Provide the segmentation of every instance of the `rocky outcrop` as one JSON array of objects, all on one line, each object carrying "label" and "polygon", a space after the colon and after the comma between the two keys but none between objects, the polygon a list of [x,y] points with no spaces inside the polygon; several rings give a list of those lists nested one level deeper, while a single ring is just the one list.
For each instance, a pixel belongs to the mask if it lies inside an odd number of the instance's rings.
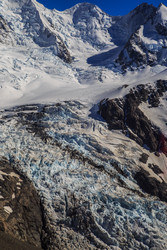
[{"label": "rocky outcrop", "polygon": [[127,15],[119,17],[113,17],[114,22],[109,30],[109,32],[112,38],[112,40],[116,45],[120,46],[125,46],[125,45],[133,34],[138,30],[140,26],[145,24],[151,17],[155,15],[156,9],[153,5],[150,5],[146,3],[142,3],[142,4],[138,6]]},{"label": "rocky outcrop", "polygon": [[155,27],[158,33],[159,34],[163,36],[167,36],[167,27],[163,25],[160,23],[158,23]]},{"label": "rocky outcrop", "polygon": [[39,32],[38,36],[33,38],[35,43],[42,47],[46,47],[55,46],[55,54],[57,54],[60,58],[64,60],[65,62],[70,63],[72,62],[72,58],[69,51],[68,50],[65,44],[62,39],[61,39],[59,35],[54,34],[52,31],[47,28],[43,27]]},{"label": "rocky outcrop", "polygon": [[140,29],[133,34],[132,35],[126,44],[124,48],[120,53],[117,60],[115,61],[121,65],[123,70],[126,70],[127,68],[132,69],[136,67],[144,67],[142,66],[146,65],[155,66],[153,65],[157,64],[157,52],[155,51],[148,50],[141,38],[139,32],[140,34]]},{"label": "rocky outcrop", "polygon": [[149,155],[148,155],[144,153],[142,153],[140,159],[139,157],[139,161],[145,164],[146,164],[148,159]]},{"label": "rocky outcrop", "polygon": [[148,164],[148,166],[151,170],[152,169],[153,172],[158,175],[159,174],[163,174],[163,172],[160,168],[160,167],[154,164]]},{"label": "rocky outcrop", "polygon": [[148,87],[143,85],[138,85],[136,89],[131,89],[129,94],[128,94],[122,99],[114,99],[102,101],[99,106],[99,111],[101,115],[107,122],[109,126],[109,129],[120,129],[128,136],[142,146],[146,146],[152,151],[156,151],[159,145],[160,135],[159,129],[154,126],[153,125],[139,108],[139,105],[143,102],[148,102],[150,105],[150,107],[157,107],[159,104],[159,99],[163,94],[163,93],[167,91],[167,81],[160,80],[155,83],[155,88]]},{"label": "rocky outcrop", "polygon": [[1,249],[6,250],[31,250],[29,249],[34,250],[41,250],[41,248],[40,247],[36,247],[32,245],[17,239],[6,233],[0,231],[0,245]]},{"label": "rocky outcrop", "polygon": [[10,32],[11,34],[11,30],[9,26],[5,20],[1,15],[0,18],[0,43],[5,44],[13,44],[13,42]]},{"label": "rocky outcrop", "polygon": [[[9,237],[9,242],[15,241],[18,242],[18,247],[21,243],[22,248],[20,249],[26,249],[27,244],[30,244],[29,249],[33,249],[33,246],[41,249],[41,236],[43,225],[41,207],[40,203],[40,199],[33,185],[29,181],[29,180],[21,175],[15,170],[13,168],[8,160],[4,158],[0,158],[0,232],[3,236],[1,239],[5,245],[5,239]],[[23,242],[25,242],[25,248]]]},{"label": "rocky outcrop", "polygon": [[119,63],[124,71],[129,70],[134,70],[137,68],[142,68],[148,66],[162,65],[167,66],[166,53],[166,38],[167,32],[166,21],[164,17],[166,15],[161,13],[166,13],[167,9],[163,4],[160,4],[158,8],[153,10],[150,15],[146,14],[144,15],[148,18],[143,18],[143,24],[141,20],[140,25],[136,28],[123,46],[124,47],[116,60],[117,63]]},{"label": "rocky outcrop", "polygon": [[71,63],[72,61],[72,57],[65,44],[61,38],[59,37],[61,36],[57,36],[56,40],[57,44],[58,52],[58,56],[62,59],[67,63]]},{"label": "rocky outcrop", "polygon": [[164,182],[159,182],[156,178],[152,177],[150,177],[149,173],[143,169],[140,170],[140,171],[136,173],[134,177],[138,184],[141,188],[144,191],[151,195],[156,196],[162,201],[163,201],[167,202],[167,184]]}]

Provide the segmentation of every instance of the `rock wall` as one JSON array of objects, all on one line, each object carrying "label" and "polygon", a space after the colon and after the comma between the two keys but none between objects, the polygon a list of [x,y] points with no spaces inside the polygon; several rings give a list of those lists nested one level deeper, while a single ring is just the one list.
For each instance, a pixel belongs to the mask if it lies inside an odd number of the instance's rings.
[{"label": "rock wall", "polygon": [[4,233],[9,236],[4,237],[4,241],[6,237],[12,237],[23,242],[26,242],[41,249],[41,235],[43,226],[42,215],[41,210],[40,199],[33,185],[29,181],[29,180],[22,176],[15,170],[13,168],[8,160],[4,158],[0,158],[0,233]]},{"label": "rock wall", "polygon": [[146,146],[152,151],[158,150],[160,141],[160,133],[159,129],[152,124],[152,123],[139,108],[139,105],[143,102],[148,102],[151,107],[158,107],[160,102],[159,100],[163,93],[167,91],[167,81],[158,80],[160,81],[157,81],[154,89],[148,86],[142,85],[138,85],[136,89],[131,89],[130,91],[124,98],[120,99],[103,100],[99,106],[99,112],[103,118],[108,122],[109,129],[119,129],[123,131],[126,135],[135,141],[142,146]]}]

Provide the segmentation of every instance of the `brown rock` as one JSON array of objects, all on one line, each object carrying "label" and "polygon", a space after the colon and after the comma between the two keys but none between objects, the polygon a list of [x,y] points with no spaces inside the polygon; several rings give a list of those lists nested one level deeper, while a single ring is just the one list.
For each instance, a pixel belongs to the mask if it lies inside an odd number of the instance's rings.
[{"label": "brown rock", "polygon": [[40,203],[40,199],[34,187],[30,181],[21,175],[11,167],[9,163],[5,158],[1,158],[0,161],[0,232],[4,232],[8,235],[21,241],[23,241],[38,247],[41,248],[41,233],[43,225],[42,218],[41,208]]},{"label": "brown rock", "polygon": [[[151,107],[157,107],[159,103],[159,95],[156,91],[152,89],[148,90],[142,85],[138,85],[136,89],[134,90],[131,89],[129,93],[125,97],[124,99],[114,99],[102,101],[99,106],[99,112],[103,118],[107,121],[109,129],[120,129],[124,131],[127,136],[134,140],[140,145],[150,149],[151,151],[155,151],[158,149],[159,141],[159,129],[155,127],[139,108],[139,105],[144,101],[145,103],[148,99]],[[163,83],[163,86],[157,84],[158,91],[164,91],[166,83]]]}]

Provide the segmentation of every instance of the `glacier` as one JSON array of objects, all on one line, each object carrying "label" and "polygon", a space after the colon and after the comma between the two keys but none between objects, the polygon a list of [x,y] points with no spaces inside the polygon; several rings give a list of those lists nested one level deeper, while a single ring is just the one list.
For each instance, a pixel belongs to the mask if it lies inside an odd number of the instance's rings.
[{"label": "glacier", "polygon": [[[36,105],[17,107],[1,112],[1,126],[0,130],[1,136],[1,156],[5,157],[22,173],[30,178],[39,192],[42,200],[46,207],[46,211],[51,219],[52,229],[55,234],[59,223],[67,224],[68,218],[64,203],[70,203],[71,195],[78,201],[81,207],[86,203],[89,211],[93,216],[97,229],[91,229],[92,233],[97,237],[101,247],[107,249],[116,247],[121,250],[127,244],[130,249],[138,249],[142,247],[149,250],[151,245],[166,248],[166,217],[167,207],[165,203],[158,200],[154,197],[148,199],[148,195],[142,191],[134,180],[134,175],[141,165],[139,158],[143,151],[148,152],[119,132],[113,131],[109,131],[105,122],[97,120],[87,114],[88,109],[87,104],[78,102],[71,101],[48,106],[44,105]],[[121,237],[127,238],[130,231],[134,236],[134,240],[127,243],[127,240],[120,242]],[[151,162],[156,161],[156,156],[151,152],[149,156]],[[149,170],[151,175],[154,173]]]},{"label": "glacier", "polygon": [[[132,140],[121,130],[110,129],[106,121],[100,116],[99,103],[105,104],[106,100],[122,100],[140,85],[146,86],[146,92],[150,87],[156,91],[155,84],[157,80],[167,80],[166,49],[166,19],[167,7],[161,5],[157,8],[147,4],[142,4],[125,16],[113,17],[105,13],[95,5],[87,3],[82,3],[62,12],[55,10],[49,10],[35,0],[0,0],[0,109],[0,158],[7,159],[12,167],[32,181],[40,196],[44,215],[47,243],[46,249],[146,249],[167,249],[167,205],[163,195],[166,189],[167,175],[167,158],[162,152],[153,152]],[[159,107],[151,107],[149,100],[140,102],[139,108],[152,123],[166,136],[167,114],[167,95],[165,91],[158,96]],[[143,185],[149,183],[151,191],[146,193],[137,180],[137,174],[146,179]],[[142,160],[143,155],[147,157],[147,163]],[[155,64],[147,63],[155,58]],[[151,193],[156,188],[155,194]]]}]

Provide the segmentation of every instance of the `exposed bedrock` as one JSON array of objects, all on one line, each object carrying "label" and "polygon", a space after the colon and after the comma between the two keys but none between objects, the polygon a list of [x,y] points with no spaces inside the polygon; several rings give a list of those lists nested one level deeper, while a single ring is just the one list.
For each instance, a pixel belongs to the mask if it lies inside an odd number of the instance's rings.
[{"label": "exposed bedrock", "polygon": [[12,247],[12,244],[18,246],[18,249],[41,249],[41,235],[43,227],[42,215],[41,210],[40,199],[34,187],[30,181],[26,178],[21,175],[15,170],[11,166],[9,161],[3,157],[4,158],[0,158],[0,227],[1,241],[0,241],[3,245],[4,249]]},{"label": "exposed bedrock", "polygon": [[160,132],[158,128],[152,124],[152,123],[139,108],[139,105],[143,102],[147,102],[152,107],[158,107],[160,100],[159,100],[163,93],[167,91],[167,81],[161,80],[157,81],[154,89],[148,86],[138,85],[135,89],[131,89],[129,93],[125,97],[121,99],[115,98],[117,99],[109,99],[101,101],[99,107],[99,111],[101,115],[107,122],[110,129],[119,129],[123,130],[125,134],[142,146],[146,146],[148,148],[152,151],[158,150],[160,137]]},{"label": "exposed bedrock", "polygon": [[139,172],[138,171],[134,177],[138,184],[141,188],[144,191],[151,195],[159,197],[160,200],[167,202],[167,184],[164,182],[159,182],[156,178],[152,177],[150,177],[148,172],[143,169],[142,168]]}]

